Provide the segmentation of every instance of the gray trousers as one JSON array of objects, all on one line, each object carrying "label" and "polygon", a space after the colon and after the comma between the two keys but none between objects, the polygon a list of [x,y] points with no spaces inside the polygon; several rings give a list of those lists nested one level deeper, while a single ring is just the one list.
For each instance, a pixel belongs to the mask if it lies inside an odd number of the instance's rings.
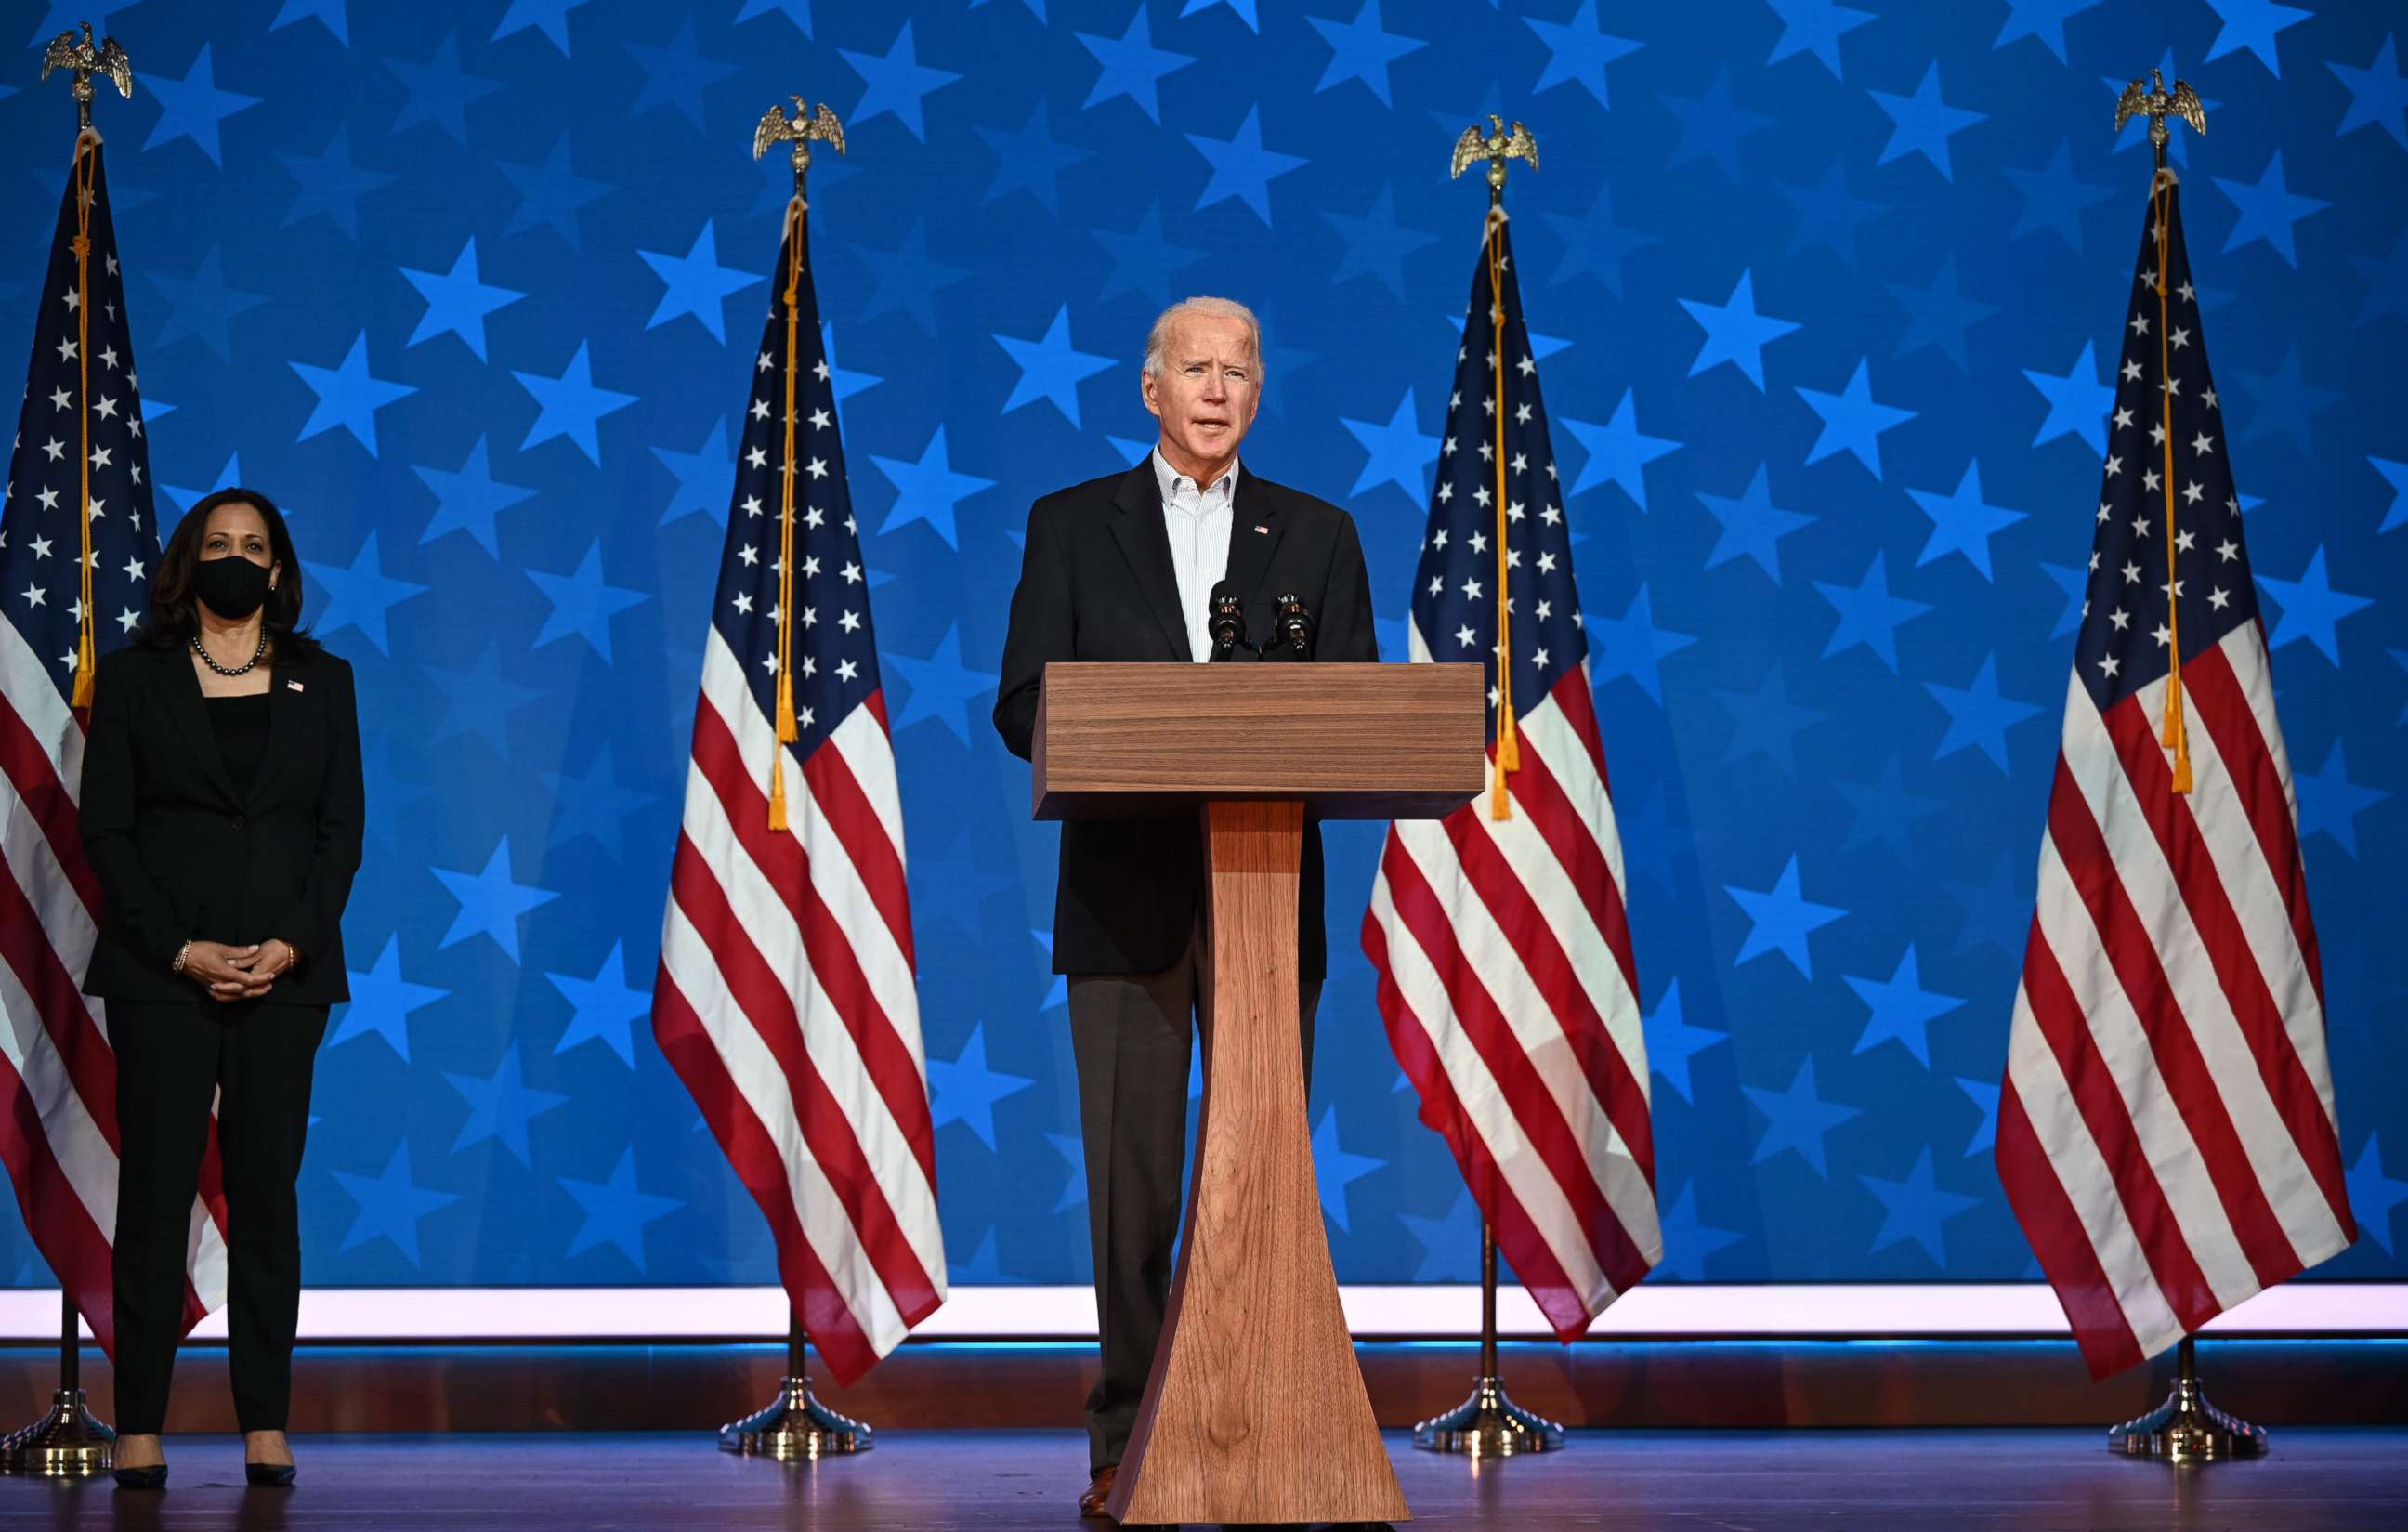
[{"label": "gray trousers", "polygon": [[[1079,1085],[1101,1362],[1100,1374],[1085,1403],[1093,1471],[1119,1462],[1131,1433],[1163,1326],[1182,1210],[1190,1067],[1205,954],[1201,928],[1178,964],[1161,973],[1069,976],[1068,998]],[[1314,1020],[1322,981],[1313,978],[1300,985],[1301,1042],[1309,1088]]]}]

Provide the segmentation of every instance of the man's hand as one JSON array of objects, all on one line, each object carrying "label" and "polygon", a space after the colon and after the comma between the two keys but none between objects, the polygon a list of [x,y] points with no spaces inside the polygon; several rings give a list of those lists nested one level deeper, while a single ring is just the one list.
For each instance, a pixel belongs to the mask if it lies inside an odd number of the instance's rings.
[{"label": "man's hand", "polygon": [[257,961],[262,950],[258,944],[236,946],[197,939],[191,942],[185,952],[184,974],[203,985],[210,996],[222,1002],[243,997],[256,984],[261,995],[265,993],[264,981],[255,978],[248,966]]}]

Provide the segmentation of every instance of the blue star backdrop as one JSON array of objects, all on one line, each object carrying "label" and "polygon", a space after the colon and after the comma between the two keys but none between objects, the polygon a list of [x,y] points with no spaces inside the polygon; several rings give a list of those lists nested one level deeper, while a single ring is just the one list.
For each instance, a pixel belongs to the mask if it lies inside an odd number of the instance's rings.
[{"label": "blue star backdrop", "polygon": [[[1266,318],[1269,380],[1248,464],[1343,504],[1360,523],[1388,655],[1397,659],[1484,195],[1442,173],[1455,136],[1488,109],[1528,122],[1544,156],[1509,193],[1584,597],[1598,703],[1620,804],[1654,1090],[1669,1280],[2023,1278],[2033,1270],[1988,1153],[2149,162],[2140,127],[2109,132],[2115,88],[2154,64],[2200,89],[2213,133],[2174,141],[2269,630],[2326,964],[2344,1160],[2365,1238],[2321,1275],[2408,1276],[2408,967],[2385,873],[2407,836],[2408,452],[2395,361],[2408,336],[2408,101],[2395,7],[2243,0],[932,0],[865,6],[796,0],[217,0],[16,4],[0,95],[0,338],[26,335],[72,141],[70,105],[30,47],[89,14],[137,61],[136,99],[100,104],[163,519],[223,482],[257,485],[290,508],[316,630],[359,668],[371,835],[347,925],[355,997],[329,1029],[302,1188],[309,1281],[320,1284],[770,1281],[767,1236],[650,1038],[648,1005],[704,631],[789,172],[746,153],[759,113],[796,92],[843,114],[853,153],[821,152],[812,185],[817,278],[901,766],[945,1232],[956,1281],[1079,1281],[1086,1277],[1085,1187],[1061,985],[1046,972],[1055,841],[986,721],[1028,501],[1145,451],[1136,365],[1154,312],[1192,291],[1239,295]],[[1311,1118],[1328,1236],[1348,1281],[1463,1281],[1476,1270],[1477,1214],[1387,1053],[1355,941],[1381,827],[1332,827],[1332,952]],[[8,1204],[0,1274],[47,1281]]]}]

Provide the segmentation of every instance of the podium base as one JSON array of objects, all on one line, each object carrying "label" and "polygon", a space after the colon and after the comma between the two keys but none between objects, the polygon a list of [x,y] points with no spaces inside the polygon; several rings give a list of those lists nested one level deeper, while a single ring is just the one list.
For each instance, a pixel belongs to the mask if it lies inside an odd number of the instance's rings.
[{"label": "podium base", "polygon": [[1512,1403],[1498,1376],[1478,1377],[1472,1396],[1458,1408],[1423,1422],[1414,1428],[1414,1446],[1420,1450],[1485,1458],[1528,1454],[1558,1450],[1565,1444],[1562,1427]]},{"label": "podium base", "polygon": [[89,1412],[83,1390],[79,1387],[56,1389],[50,1410],[42,1418],[0,1439],[0,1472],[51,1478],[88,1478],[110,1471],[117,1432]]},{"label": "podium base", "polygon": [[2231,1416],[2209,1403],[2196,1377],[2181,1377],[2167,1400],[2156,1410],[2108,1431],[2110,1451],[2124,1455],[2178,1463],[2198,1463],[2263,1456],[2268,1450],[2269,1439],[2263,1428]]},{"label": "podium base", "polygon": [[761,1455],[782,1461],[801,1461],[868,1452],[874,1444],[872,1428],[824,1407],[812,1396],[808,1378],[798,1374],[782,1380],[780,1396],[762,1410],[720,1428],[719,1443],[721,1450],[743,1455]]}]

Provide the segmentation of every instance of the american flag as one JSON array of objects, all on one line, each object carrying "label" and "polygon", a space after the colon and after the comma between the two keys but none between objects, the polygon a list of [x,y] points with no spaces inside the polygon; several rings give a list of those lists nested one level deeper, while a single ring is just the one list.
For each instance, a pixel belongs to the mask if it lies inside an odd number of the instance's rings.
[{"label": "american flag", "polygon": [[[653,1034],[773,1230],[785,1290],[836,1379],[853,1381],[943,1301],[947,1274],[936,1204],[934,1145],[920,1032],[899,797],[862,562],[809,265],[806,218],[793,204],[752,381],[709,638],[654,997]],[[779,743],[781,673],[791,703],[792,742]]]},{"label": "american flag", "polygon": [[2325,1039],[2320,964],[2302,872],[2292,787],[2234,483],[2171,175],[2160,175],[2144,232],[2115,391],[2086,594],[2000,1110],[1996,1153],[2001,1181],[2096,1376],[2143,1362],[2245,1298],[2345,1248],[2357,1235],[2346,1197]]},{"label": "american flag", "polygon": [[[1570,537],[1504,218],[1493,214],[1473,283],[1428,524],[1412,592],[1410,646],[1413,662],[1484,660],[1489,679],[1490,793],[1440,822],[1397,822],[1388,833],[1362,935],[1392,1047],[1419,1094],[1421,1120],[1444,1137],[1502,1252],[1560,1338],[1572,1339],[1661,1258],[1644,1043],[1624,895],[1623,861],[1592,698]],[[1502,596],[1511,640],[1500,671],[1497,611]],[[1502,773],[1507,817],[1497,817],[1498,761],[1519,764]],[[1494,324],[1500,287],[1503,330]]]},{"label": "american flag", "polygon": [[[98,135],[79,139],[35,317],[31,365],[0,517],[0,848],[6,858],[0,888],[0,1089],[7,1100],[0,1148],[33,1239],[104,1347],[114,1347],[110,1253],[116,1215],[119,1142],[114,1065],[104,1004],[78,988],[96,936],[103,895],[84,855],[77,823],[84,731],[76,695],[79,650],[88,636],[95,656],[133,639],[147,611],[148,574],[159,552],[141,405]],[[213,1141],[204,1164],[189,1249],[188,1324],[223,1304],[225,1273],[222,1186]]]}]

